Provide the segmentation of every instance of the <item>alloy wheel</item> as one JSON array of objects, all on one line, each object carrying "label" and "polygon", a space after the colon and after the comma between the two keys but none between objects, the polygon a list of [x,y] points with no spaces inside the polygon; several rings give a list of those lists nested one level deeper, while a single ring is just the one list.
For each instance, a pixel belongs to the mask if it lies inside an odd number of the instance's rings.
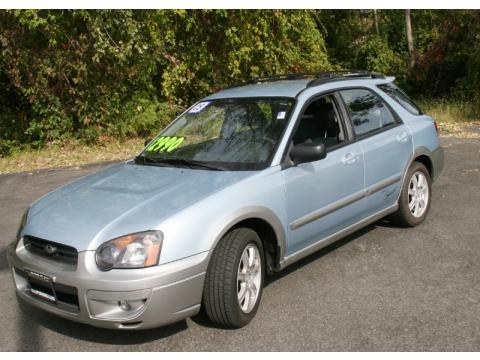
[{"label": "alloy wheel", "polygon": [[237,276],[237,293],[239,305],[243,313],[250,313],[255,306],[258,299],[261,284],[262,274],[261,258],[260,253],[256,245],[252,244],[248,244],[245,248],[240,259]]},{"label": "alloy wheel", "polygon": [[412,176],[410,180],[408,191],[408,202],[410,211],[414,217],[418,218],[422,216],[425,212],[428,206],[429,196],[430,198],[429,190],[428,181],[424,173],[420,171],[416,171]]}]

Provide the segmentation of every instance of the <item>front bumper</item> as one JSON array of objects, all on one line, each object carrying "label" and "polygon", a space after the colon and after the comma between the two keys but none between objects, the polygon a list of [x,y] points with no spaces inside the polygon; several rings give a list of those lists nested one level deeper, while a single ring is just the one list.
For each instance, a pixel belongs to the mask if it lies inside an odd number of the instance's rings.
[{"label": "front bumper", "polygon": [[[67,319],[105,328],[122,329],[143,329],[152,328],[175,322],[196,314],[200,309],[203,285],[209,252],[202,253],[170,263],[143,269],[118,269],[102,272],[95,266],[95,251],[85,251],[78,254],[77,265],[62,263],[26,251],[21,239],[19,245],[11,244],[7,250],[7,258],[15,283],[18,295],[27,302],[39,308]],[[34,273],[50,278],[55,292],[61,294],[55,303],[42,299],[34,295],[35,289],[26,275]],[[128,302],[128,308],[122,307],[120,302]]]}]

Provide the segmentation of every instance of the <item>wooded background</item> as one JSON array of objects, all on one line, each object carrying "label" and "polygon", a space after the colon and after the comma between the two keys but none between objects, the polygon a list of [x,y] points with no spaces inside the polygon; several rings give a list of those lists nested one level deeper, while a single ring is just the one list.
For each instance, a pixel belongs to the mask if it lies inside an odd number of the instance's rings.
[{"label": "wooded background", "polygon": [[308,71],[351,69],[365,69],[395,76],[398,84],[414,97],[423,101],[443,99],[468,104],[470,111],[480,114],[480,10],[301,10],[135,10],[131,11],[107,10],[93,11],[1,10],[0,15],[0,157],[25,146],[40,147],[49,142],[74,138],[93,143],[100,137],[122,138],[156,133],[187,105],[207,94],[232,83],[263,75]]}]

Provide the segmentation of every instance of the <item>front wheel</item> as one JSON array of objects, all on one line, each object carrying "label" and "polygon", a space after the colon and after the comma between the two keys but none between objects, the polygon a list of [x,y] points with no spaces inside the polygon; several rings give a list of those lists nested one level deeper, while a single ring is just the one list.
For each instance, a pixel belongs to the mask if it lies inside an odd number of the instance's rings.
[{"label": "front wheel", "polygon": [[425,166],[421,163],[417,162],[413,162],[406,175],[399,199],[399,208],[391,217],[392,221],[403,226],[415,226],[421,223],[426,217],[430,207],[431,197],[431,181],[429,173]]},{"label": "front wheel", "polygon": [[206,314],[212,322],[223,327],[238,328],[248,324],[255,315],[259,305],[263,287],[264,277],[264,255],[262,243],[257,233],[249,228],[238,228],[231,231],[224,236],[214,250],[206,275],[203,294],[203,301]]}]

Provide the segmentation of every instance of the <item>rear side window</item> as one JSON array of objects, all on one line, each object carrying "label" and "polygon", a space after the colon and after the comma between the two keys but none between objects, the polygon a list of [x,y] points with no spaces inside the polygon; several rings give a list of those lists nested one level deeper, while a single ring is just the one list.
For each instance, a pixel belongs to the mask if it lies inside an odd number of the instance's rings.
[{"label": "rear side window", "polygon": [[378,87],[398,103],[404,108],[411,113],[415,115],[421,115],[422,113],[418,106],[399,88],[392,83],[384,84],[378,85]]},{"label": "rear side window", "polygon": [[344,90],[340,91],[342,97],[348,109],[354,130],[357,136],[362,136],[370,134],[382,129],[390,126],[396,123],[395,118],[383,101],[375,94],[371,91],[364,89],[352,89],[350,90]]}]

